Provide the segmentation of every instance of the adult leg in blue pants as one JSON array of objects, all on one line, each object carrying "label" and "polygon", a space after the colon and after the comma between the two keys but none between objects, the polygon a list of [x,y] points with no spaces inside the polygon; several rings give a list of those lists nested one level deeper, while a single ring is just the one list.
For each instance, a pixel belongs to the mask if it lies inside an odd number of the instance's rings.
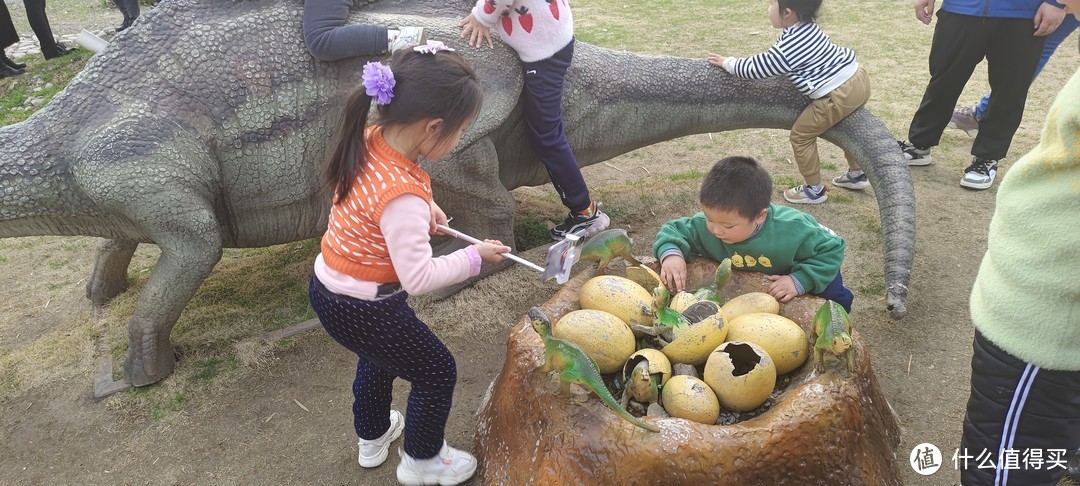
[{"label": "adult leg in blue pants", "polygon": [[[970,136],[975,136],[978,131],[978,122],[983,116],[990,101],[991,93],[987,93],[975,106],[957,106],[947,127],[964,130]],[[1058,28],[1047,37],[1042,54],[1035,72],[1033,79],[1037,77],[1057,48],[1070,34],[1080,26],[1080,22],[1074,14],[1067,14]]]}]

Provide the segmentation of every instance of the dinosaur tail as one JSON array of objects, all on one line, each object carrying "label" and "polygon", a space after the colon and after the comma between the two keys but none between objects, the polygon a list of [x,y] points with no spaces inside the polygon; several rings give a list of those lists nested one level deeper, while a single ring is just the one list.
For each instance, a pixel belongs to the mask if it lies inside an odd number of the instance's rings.
[{"label": "dinosaur tail", "polygon": [[600,386],[594,389],[594,391],[606,405],[622,417],[637,426],[653,432],[660,432],[660,428],[652,424],[647,423],[633,416],[619,405],[601,382]]}]

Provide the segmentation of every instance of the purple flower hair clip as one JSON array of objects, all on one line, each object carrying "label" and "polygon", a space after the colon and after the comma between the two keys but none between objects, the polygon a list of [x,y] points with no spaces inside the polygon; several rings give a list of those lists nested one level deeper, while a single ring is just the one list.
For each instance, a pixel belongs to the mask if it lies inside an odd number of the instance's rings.
[{"label": "purple flower hair clip", "polygon": [[434,54],[441,51],[452,52],[456,50],[447,46],[443,42],[434,40],[429,40],[424,44],[413,47],[414,51],[426,54]]},{"label": "purple flower hair clip", "polygon": [[372,97],[377,105],[385,105],[389,104],[394,96],[393,92],[396,82],[393,74],[390,68],[380,62],[368,62],[363,67],[362,82],[368,96]]}]

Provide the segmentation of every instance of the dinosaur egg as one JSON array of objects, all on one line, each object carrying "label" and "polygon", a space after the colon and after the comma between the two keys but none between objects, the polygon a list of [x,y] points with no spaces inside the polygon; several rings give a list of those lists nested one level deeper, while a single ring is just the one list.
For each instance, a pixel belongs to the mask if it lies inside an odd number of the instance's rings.
[{"label": "dinosaur egg", "polygon": [[752,343],[739,341],[730,341],[720,345],[709,355],[703,374],[704,381],[711,387],[723,407],[735,411],[742,412],[755,409],[766,401],[774,389],[777,375],[775,367],[768,353],[760,347]]},{"label": "dinosaur egg", "polygon": [[623,366],[623,382],[626,383],[634,366],[642,359],[647,360],[649,364],[648,368],[649,374],[654,374],[658,373],[662,375],[661,386],[668,382],[672,374],[672,368],[670,360],[661,352],[652,348],[644,348],[632,354],[627,360]]},{"label": "dinosaur egg", "polygon": [[728,330],[727,339],[731,341],[741,341],[754,343],[763,349],[768,353],[774,364],[778,375],[785,374],[794,370],[805,362],[809,353],[808,336],[801,326],[786,317],[768,313],[750,313],[737,317],[728,324]]},{"label": "dinosaur egg", "polygon": [[661,393],[663,407],[671,416],[709,425],[715,424],[719,416],[720,410],[720,404],[716,396],[707,384],[701,380],[687,375],[679,375],[671,378],[663,388]]},{"label": "dinosaur egg", "polygon": [[610,275],[601,275],[593,278],[585,282],[579,290],[579,302],[582,309],[602,310],[616,316],[628,325],[639,324],[645,326],[652,326],[653,320],[651,315],[652,299],[651,293],[637,283],[625,277]]},{"label": "dinosaur egg", "polygon": [[628,266],[625,270],[626,277],[642,286],[645,289],[653,289],[657,286],[662,284],[660,277],[656,272],[646,265],[640,265],[636,266]]},{"label": "dinosaur egg", "polygon": [[751,292],[740,295],[730,300],[723,305],[721,310],[723,319],[727,322],[730,322],[736,318],[744,314],[759,312],[779,314],[779,303],[775,298],[768,294],[763,292]]},{"label": "dinosaur egg", "polygon": [[[688,308],[684,314],[691,323],[690,327],[677,336],[672,342],[660,349],[671,361],[699,366],[705,364],[711,352],[725,340],[728,334],[727,326],[721,316],[718,305],[710,301],[699,302]],[[701,314],[697,313],[696,309],[702,309]]]},{"label": "dinosaur egg", "polygon": [[682,291],[675,294],[670,301],[669,308],[681,313],[687,308],[699,300],[692,294],[686,291]]},{"label": "dinosaur egg", "polygon": [[577,345],[596,362],[600,372],[604,374],[618,371],[635,350],[635,340],[634,335],[625,322],[610,313],[598,310],[586,309],[573,311],[565,315],[556,323],[552,332],[554,337],[572,342]]}]

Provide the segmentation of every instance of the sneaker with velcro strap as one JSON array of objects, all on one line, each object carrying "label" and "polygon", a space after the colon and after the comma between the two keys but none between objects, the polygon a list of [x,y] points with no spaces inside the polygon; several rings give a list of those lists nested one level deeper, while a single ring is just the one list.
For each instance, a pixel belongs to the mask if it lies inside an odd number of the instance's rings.
[{"label": "sneaker with velcro strap", "polygon": [[783,196],[786,201],[797,204],[819,204],[824,202],[828,199],[826,187],[822,186],[820,190],[815,190],[813,186],[807,184],[803,184],[784,191]]},{"label": "sneaker with velcro strap", "polygon": [[922,166],[929,165],[932,161],[930,153],[930,147],[918,147],[906,141],[898,141],[899,146],[909,166]]},{"label": "sneaker with velcro strap", "polygon": [[862,190],[871,186],[866,175],[860,172],[857,176],[853,176],[851,170],[846,173],[831,180],[835,186],[853,190]]}]

